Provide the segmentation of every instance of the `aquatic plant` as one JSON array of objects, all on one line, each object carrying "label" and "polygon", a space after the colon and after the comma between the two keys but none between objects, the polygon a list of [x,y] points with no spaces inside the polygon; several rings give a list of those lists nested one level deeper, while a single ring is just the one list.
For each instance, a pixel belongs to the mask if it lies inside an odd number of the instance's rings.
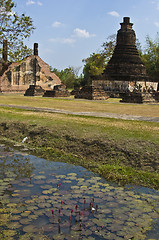
[{"label": "aquatic plant", "polygon": [[[23,156],[18,154],[24,163],[29,163],[29,158],[34,167],[30,175],[31,179],[27,176],[16,174],[15,170],[18,166],[18,162],[13,161],[14,157],[18,159],[16,154],[12,151],[8,156],[3,149],[0,159],[1,166],[0,173],[0,196],[1,202],[0,217],[0,235],[1,239],[13,240],[18,238],[22,240],[30,238],[34,239],[35,235],[39,239],[66,239],[70,237],[77,239],[123,239],[146,239],[146,235],[152,237],[148,231],[153,227],[152,223],[158,220],[159,216],[159,191],[150,191],[146,193],[131,189],[125,189],[122,187],[111,185],[100,177],[88,172],[84,169],[76,166],[60,163],[47,162],[43,159],[38,158],[24,154]],[[158,239],[157,233],[155,238]]]}]

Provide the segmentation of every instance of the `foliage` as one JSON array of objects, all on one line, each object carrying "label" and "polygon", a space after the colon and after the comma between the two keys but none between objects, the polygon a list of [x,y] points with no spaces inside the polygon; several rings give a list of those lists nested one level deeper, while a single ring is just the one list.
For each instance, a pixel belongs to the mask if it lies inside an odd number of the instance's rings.
[{"label": "foliage", "polygon": [[93,78],[94,77],[99,75],[102,74],[103,71],[105,67],[105,56],[104,54],[96,53],[98,54],[95,53],[91,54],[88,58],[83,60],[84,63],[85,61],[85,64],[83,70],[84,77],[83,81],[83,85],[90,85]]},{"label": "foliage", "polygon": [[99,53],[95,53],[91,54],[88,58],[83,60],[85,63],[83,70],[84,78],[82,83],[84,84],[82,85],[90,85],[93,78],[98,76],[102,74],[104,69],[112,56],[115,47],[116,41],[116,36],[115,34],[110,36],[106,39],[108,40],[102,44],[102,48],[103,48]]},{"label": "foliage", "polygon": [[80,82],[81,82],[82,76],[78,76],[78,75],[80,68],[79,66],[79,68],[71,67],[66,68],[63,70],[59,71],[58,69],[50,67],[51,71],[55,73],[61,80],[63,84],[65,84],[67,88],[81,87],[79,86],[81,85]]},{"label": "foliage", "polygon": [[142,46],[139,40],[140,39],[136,39],[136,45],[140,58],[142,56],[143,52]]},{"label": "foliage", "polygon": [[157,33],[157,36],[155,40],[152,40],[148,35],[146,38],[146,47],[143,54],[141,55],[142,59],[145,64],[147,71],[148,75],[153,78],[156,79],[158,78],[159,74],[159,33]]},{"label": "foliage", "polygon": [[115,163],[113,164],[104,164],[99,166],[99,173],[103,175],[101,176],[108,178],[106,179],[111,180],[117,182],[121,184],[126,184],[130,183],[133,184],[142,183],[143,187],[144,185],[146,186],[158,188],[159,184],[159,174],[151,172],[139,170],[136,169],[131,167],[122,165],[122,164]]},{"label": "foliage", "polygon": [[102,53],[105,57],[105,64],[107,65],[113,54],[115,48],[116,42],[116,35],[114,34],[112,35],[111,35],[107,38],[106,43],[105,41],[102,45],[102,49],[103,47]]},{"label": "foliage", "polygon": [[23,14],[19,16],[14,10],[16,7],[14,1],[10,0],[0,0],[1,7],[0,8],[0,53],[2,53],[3,44],[3,40],[7,40],[8,42],[8,50],[9,60],[12,61],[16,61],[20,60],[28,55],[32,54],[32,50],[27,48],[27,47],[24,43],[24,39],[28,38],[31,34],[35,28],[34,28],[32,19],[24,14]]}]

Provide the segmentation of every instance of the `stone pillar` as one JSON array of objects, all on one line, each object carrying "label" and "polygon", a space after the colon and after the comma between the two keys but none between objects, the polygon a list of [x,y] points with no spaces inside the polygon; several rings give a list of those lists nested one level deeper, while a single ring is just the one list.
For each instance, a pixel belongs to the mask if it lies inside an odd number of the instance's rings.
[{"label": "stone pillar", "polygon": [[3,59],[4,63],[7,63],[8,59],[8,53],[7,40],[3,40]]},{"label": "stone pillar", "polygon": [[37,56],[38,56],[38,43],[34,43],[34,55]]}]

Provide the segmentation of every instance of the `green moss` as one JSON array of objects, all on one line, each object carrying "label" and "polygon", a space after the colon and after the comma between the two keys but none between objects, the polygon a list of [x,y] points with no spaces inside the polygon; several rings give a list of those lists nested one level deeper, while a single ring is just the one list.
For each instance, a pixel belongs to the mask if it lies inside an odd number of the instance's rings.
[{"label": "green moss", "polygon": [[121,184],[127,184],[129,183],[137,185],[147,186],[153,188],[159,189],[159,174],[154,172],[154,173],[146,171],[134,169],[134,168],[116,164],[106,164],[108,165],[103,165],[98,167],[98,170],[101,175],[107,179],[113,181],[117,182]]}]

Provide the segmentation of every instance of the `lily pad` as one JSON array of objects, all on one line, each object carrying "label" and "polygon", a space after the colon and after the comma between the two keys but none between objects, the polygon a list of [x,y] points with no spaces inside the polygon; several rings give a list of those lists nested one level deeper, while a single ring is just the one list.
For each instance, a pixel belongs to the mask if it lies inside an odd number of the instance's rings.
[{"label": "lily pad", "polygon": [[20,223],[26,225],[27,225],[33,220],[26,218],[24,218],[20,220]]},{"label": "lily pad", "polygon": [[51,207],[51,204],[47,203],[39,203],[38,206],[40,208],[47,208]]},{"label": "lily pad", "polygon": [[40,188],[45,189],[49,189],[53,186],[49,185],[41,185]]},{"label": "lily pad", "polygon": [[42,193],[47,195],[52,193],[52,190],[46,190],[42,191]]},{"label": "lily pad", "polygon": [[23,229],[24,233],[25,232],[33,233],[38,232],[38,228],[37,228],[33,225],[27,225],[29,226],[25,226]]},{"label": "lily pad", "polygon": [[22,225],[19,224],[19,222],[10,222],[12,223],[8,223],[7,226],[9,229],[17,229],[21,227]]},{"label": "lily pad", "polygon": [[30,211],[38,210],[38,207],[33,205],[34,206],[29,206],[28,205],[27,210]]},{"label": "lily pad", "polygon": [[36,214],[32,215],[34,214],[28,216],[29,219],[37,219],[38,217],[38,215],[34,215]]},{"label": "lily pad", "polygon": [[14,236],[18,233],[14,230],[3,230],[2,232],[3,236],[7,239],[10,239],[10,237]]},{"label": "lily pad", "polygon": [[42,175],[36,175],[38,176],[34,176],[34,179],[38,180],[45,179],[46,179],[46,176]]}]

